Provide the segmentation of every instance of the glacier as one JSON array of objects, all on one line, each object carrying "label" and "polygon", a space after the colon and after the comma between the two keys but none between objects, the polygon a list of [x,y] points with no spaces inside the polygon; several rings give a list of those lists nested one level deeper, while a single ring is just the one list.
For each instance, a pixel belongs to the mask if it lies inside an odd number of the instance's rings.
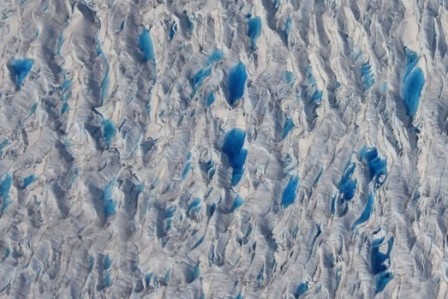
[{"label": "glacier", "polygon": [[128,1],[100,0],[4,0],[0,6],[0,298],[213,298],[245,299],[272,298],[448,298],[447,208],[448,204],[448,0],[261,0],[150,0]]}]

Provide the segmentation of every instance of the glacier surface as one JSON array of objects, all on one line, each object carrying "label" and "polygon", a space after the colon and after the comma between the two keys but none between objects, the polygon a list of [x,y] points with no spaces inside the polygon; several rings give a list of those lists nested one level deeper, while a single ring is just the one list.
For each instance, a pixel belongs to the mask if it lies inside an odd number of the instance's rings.
[{"label": "glacier surface", "polygon": [[447,76],[448,0],[177,0],[146,0],[126,1],[104,0],[3,0],[0,7],[0,298],[357,298],[448,298],[448,101]]}]

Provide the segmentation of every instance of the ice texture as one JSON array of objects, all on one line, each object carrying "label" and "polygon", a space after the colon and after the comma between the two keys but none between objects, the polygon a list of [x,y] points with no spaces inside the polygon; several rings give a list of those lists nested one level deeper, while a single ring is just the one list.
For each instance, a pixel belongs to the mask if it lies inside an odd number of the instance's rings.
[{"label": "ice texture", "polygon": [[448,2],[444,0],[182,0],[124,1],[102,0],[1,0],[0,6],[0,298],[124,298],[213,299],[428,298],[448,298],[448,147]]}]

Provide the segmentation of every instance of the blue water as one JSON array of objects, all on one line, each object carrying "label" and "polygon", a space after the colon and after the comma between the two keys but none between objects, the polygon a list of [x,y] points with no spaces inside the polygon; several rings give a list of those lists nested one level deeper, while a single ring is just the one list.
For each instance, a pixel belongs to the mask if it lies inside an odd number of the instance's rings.
[{"label": "blue water", "polygon": [[251,41],[251,43],[253,47],[255,46],[257,41],[261,34],[262,29],[261,31],[262,26],[261,19],[260,17],[255,17],[248,19],[247,24],[248,22],[248,30],[247,34]]},{"label": "blue water", "polygon": [[244,166],[247,156],[248,153],[246,149],[242,149],[237,155],[233,157],[231,161],[231,165],[233,169],[231,181],[231,186],[236,186],[241,179],[243,175],[244,171]]},{"label": "blue water", "polygon": [[378,275],[377,274],[375,281],[376,279],[375,294],[380,293],[384,290],[387,285],[394,277],[394,275],[390,272],[383,272]]},{"label": "blue water", "polygon": [[143,56],[143,61],[146,62],[151,61],[155,61],[156,59],[154,42],[150,32],[146,29],[144,29],[140,35],[138,43],[140,51],[142,52]]},{"label": "blue water", "polygon": [[386,263],[390,258],[391,250],[392,252],[394,242],[394,238],[390,238],[387,244],[387,249],[386,253],[381,252],[380,249],[381,243],[373,244],[375,243],[372,244],[371,253],[371,260],[370,260],[372,272],[375,275],[388,269],[390,267]]},{"label": "blue water", "polygon": [[288,207],[295,202],[297,195],[298,190],[300,181],[298,176],[293,176],[289,181],[283,192],[281,204],[284,209]]},{"label": "blue water", "polygon": [[231,107],[235,106],[239,100],[243,97],[247,78],[246,67],[244,63],[240,62],[230,69],[228,77],[228,91],[229,95],[228,102]]},{"label": "blue water", "polygon": [[424,74],[421,68],[416,67],[419,60],[417,53],[407,48],[405,52],[407,58],[407,62],[403,79],[403,99],[406,110],[406,112],[409,116],[414,117],[418,109],[419,104],[421,95],[425,81]]},{"label": "blue water", "polygon": [[226,154],[230,165],[233,169],[232,177],[231,181],[231,185],[234,186],[241,180],[243,173],[244,169],[244,165],[247,155],[247,150],[243,149],[244,142],[246,134],[242,129],[234,128],[226,134],[222,148],[223,153]]},{"label": "blue water", "polygon": [[16,59],[11,62],[9,67],[16,84],[17,89],[21,89],[23,85],[26,78],[31,70],[34,63],[34,59],[25,58],[23,59]]},{"label": "blue water", "polygon": [[353,228],[355,228],[360,225],[364,223],[369,220],[370,216],[372,213],[374,201],[374,195],[372,194],[370,194],[367,201],[364,209],[362,213],[359,218],[355,221],[352,227]]},{"label": "blue water", "polygon": [[412,117],[414,117],[418,109],[419,104],[421,95],[425,81],[423,72],[421,68],[417,67],[411,72],[404,82],[404,102],[406,109],[407,114]]}]

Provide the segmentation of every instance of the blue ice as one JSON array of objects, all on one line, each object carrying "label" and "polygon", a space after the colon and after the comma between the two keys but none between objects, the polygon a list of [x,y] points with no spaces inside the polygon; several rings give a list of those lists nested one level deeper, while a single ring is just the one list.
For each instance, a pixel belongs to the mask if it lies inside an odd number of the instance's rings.
[{"label": "blue ice", "polygon": [[342,177],[339,183],[338,188],[343,200],[345,201],[349,201],[353,198],[356,191],[357,183],[357,181],[352,179],[352,176],[356,167],[355,163],[351,162],[349,162],[345,169]]},{"label": "blue ice", "polygon": [[0,195],[2,199],[2,204],[0,214],[4,214],[3,213],[8,207],[10,203],[10,199],[9,194],[12,184],[12,177],[10,174],[6,174],[0,184]]},{"label": "blue ice", "polygon": [[319,90],[315,90],[311,96],[311,100],[317,104],[319,104],[321,102],[323,94],[323,91]]},{"label": "blue ice", "polygon": [[372,194],[370,194],[367,201],[366,205],[362,213],[359,218],[355,221],[352,227],[355,228],[360,225],[367,221],[372,213],[374,201],[374,195]]},{"label": "blue ice", "polygon": [[313,86],[317,84],[317,82],[314,76],[310,65],[308,65],[307,68],[306,72],[307,76],[308,83]]},{"label": "blue ice", "polygon": [[182,173],[182,178],[185,179],[187,178],[191,171],[192,170],[192,166],[191,162],[187,162]]},{"label": "blue ice", "polygon": [[296,199],[299,186],[300,180],[298,176],[293,176],[289,181],[283,192],[282,196],[282,200],[281,203],[283,208],[287,208],[288,207],[295,202]]},{"label": "blue ice", "polygon": [[10,67],[10,71],[11,71],[15,81],[17,89],[21,89],[24,83],[25,79],[28,75],[31,70],[34,63],[34,59],[25,58],[23,59],[15,59],[11,62]]},{"label": "blue ice", "polygon": [[208,107],[212,105],[214,103],[215,99],[215,94],[213,92],[209,92],[206,97],[206,106]]},{"label": "blue ice", "polygon": [[165,208],[165,212],[164,215],[165,219],[169,219],[173,218],[175,213],[177,209],[175,205],[170,205],[172,206],[168,206]]},{"label": "blue ice", "polygon": [[109,255],[106,255],[103,260],[103,266],[104,270],[109,270],[111,268],[112,262],[112,261]]},{"label": "blue ice", "polygon": [[416,67],[419,59],[418,55],[413,51],[406,49],[407,63],[403,80],[403,89],[404,103],[406,111],[409,116],[414,117],[417,111],[419,103],[422,90],[425,83],[424,73],[420,67]]},{"label": "blue ice", "polygon": [[293,84],[295,80],[295,76],[293,72],[289,71],[286,71],[284,74],[284,78],[287,83],[289,84]]},{"label": "blue ice", "polygon": [[92,271],[95,264],[95,261],[93,256],[89,255],[88,272],[91,272]]},{"label": "blue ice", "polygon": [[317,105],[319,105],[321,102],[323,94],[323,91],[318,89],[317,82],[314,76],[312,71],[311,66],[308,66],[306,71],[307,75],[308,85],[309,83],[309,90],[307,93],[310,98],[311,101]]},{"label": "blue ice", "polygon": [[301,282],[296,289],[295,293],[294,295],[296,299],[300,298],[303,295],[307,292],[309,288],[308,283],[309,282]]},{"label": "blue ice", "polygon": [[101,83],[101,103],[104,103],[104,100],[107,95],[109,88],[109,82],[110,84],[109,75],[109,69],[110,67],[108,63],[107,67],[106,72],[103,79]]},{"label": "blue ice", "polygon": [[200,198],[195,198],[188,206],[187,214],[191,215],[199,211],[201,207],[201,202]]},{"label": "blue ice", "polygon": [[363,148],[360,153],[360,156],[363,162],[368,166],[369,172],[369,179],[371,180],[375,177],[375,187],[381,186],[384,182],[387,176],[387,164],[386,160],[381,158],[378,153],[377,149],[373,147],[374,148]]},{"label": "blue ice", "polygon": [[248,19],[248,30],[247,34],[251,41],[252,47],[254,47],[255,46],[257,41],[261,34],[261,18],[259,17],[255,17]]},{"label": "blue ice", "polygon": [[191,85],[192,85],[194,90],[198,90],[196,89],[202,84],[205,79],[211,75],[211,69],[209,66],[198,71],[191,79]]},{"label": "blue ice", "polygon": [[140,35],[139,40],[139,48],[143,55],[143,58],[144,62],[153,61],[155,61],[156,57],[155,56],[155,49],[153,39],[149,30],[145,29],[144,29]]},{"label": "blue ice", "polygon": [[101,290],[102,290],[111,286],[112,284],[112,277],[110,272],[108,271],[107,271],[102,278],[99,285],[98,284],[98,289]]},{"label": "blue ice", "polygon": [[234,298],[237,299],[244,299],[244,296],[240,293]]},{"label": "blue ice", "polygon": [[291,118],[287,118],[285,121],[283,128],[282,137],[282,139],[285,139],[290,132],[295,126],[295,125],[292,119]]},{"label": "blue ice", "polygon": [[165,208],[164,216],[165,220],[165,231],[167,231],[171,230],[173,218],[177,209],[178,208],[174,205],[170,205]]},{"label": "blue ice", "polygon": [[146,286],[148,286],[150,282],[153,275],[153,274],[149,272],[150,273],[146,273],[145,278],[144,278]]},{"label": "blue ice", "polygon": [[197,279],[199,277],[200,273],[200,266],[198,262],[196,265],[187,271],[186,276],[186,281],[187,283],[191,283]]},{"label": "blue ice", "polygon": [[28,176],[23,179],[22,189],[23,188],[24,189],[26,188],[36,180],[38,178],[33,174],[32,174]]},{"label": "blue ice", "polygon": [[6,139],[4,140],[0,143],[0,157],[3,153],[3,150],[6,146],[10,144],[10,141]]},{"label": "blue ice", "polygon": [[235,198],[231,208],[231,212],[233,212],[244,204],[245,201],[243,199],[240,195],[237,195]]},{"label": "blue ice", "polygon": [[416,52],[411,50],[408,48],[405,49],[405,53],[407,60],[407,65],[406,63],[405,73],[404,77],[406,78],[414,68],[417,64],[419,60],[419,57]]},{"label": "blue ice", "polygon": [[66,102],[64,102],[61,108],[61,114],[63,114],[67,112],[68,110],[69,112],[70,107],[68,103]]},{"label": "blue ice", "polygon": [[169,33],[169,37],[170,41],[172,41],[177,31],[177,25],[174,21],[170,27]]},{"label": "blue ice", "polygon": [[218,62],[224,58],[224,52],[222,50],[218,49],[217,49],[209,55],[208,60],[208,64],[213,64]]},{"label": "blue ice", "polygon": [[376,285],[375,294],[380,293],[384,290],[388,283],[393,279],[394,275],[390,272],[382,272],[376,276]]},{"label": "blue ice", "polygon": [[365,89],[369,89],[375,82],[371,66],[369,63],[366,62],[361,65],[361,69],[362,77]]},{"label": "blue ice", "polygon": [[112,144],[113,139],[115,138],[116,132],[116,127],[114,123],[110,120],[108,119],[104,119],[102,122],[102,132],[104,140],[104,141],[108,147]]},{"label": "blue ice", "polygon": [[214,175],[216,170],[215,169],[215,165],[214,161],[210,160],[206,162],[204,162],[202,163],[202,167],[207,176],[207,179],[210,180],[212,179]]},{"label": "blue ice", "polygon": [[124,29],[126,24],[126,20],[123,20],[120,25],[120,31],[124,31],[122,30]]},{"label": "blue ice", "polygon": [[421,94],[425,81],[423,72],[421,68],[417,67],[417,68],[413,70],[405,80],[404,83],[404,102],[408,116],[414,117],[417,111],[420,99]]},{"label": "blue ice", "polygon": [[64,92],[69,90],[72,86],[73,85],[71,80],[67,79],[65,79],[62,84],[61,87],[62,91]]},{"label": "blue ice", "polygon": [[238,184],[242,177],[243,176],[244,168],[245,161],[247,157],[247,151],[246,149],[242,149],[232,160],[231,165],[233,169],[231,181],[231,185],[234,186]]},{"label": "blue ice", "polygon": [[286,42],[287,43],[288,43],[289,35],[291,31],[292,27],[292,19],[289,15],[286,19],[283,27],[282,30],[283,35]]},{"label": "blue ice", "polygon": [[115,186],[115,180],[113,179],[106,185],[104,190],[103,193],[103,211],[105,218],[107,218],[115,214],[116,212],[116,204],[113,198],[113,190]]},{"label": "blue ice", "polygon": [[56,51],[54,52],[58,55],[61,55],[61,49],[65,40],[64,41],[63,33],[61,33],[58,38],[56,46]]},{"label": "blue ice", "polygon": [[231,185],[234,186],[239,182],[243,174],[245,161],[247,156],[247,150],[243,149],[246,132],[240,129],[234,128],[226,134],[222,148],[222,152],[226,154],[230,165],[233,169],[232,177],[231,181]]},{"label": "blue ice", "polygon": [[228,89],[229,95],[228,102],[231,107],[235,106],[239,100],[243,97],[247,78],[246,67],[244,63],[240,62],[230,69],[229,73],[228,84]]},{"label": "blue ice", "polygon": [[72,86],[72,81],[68,79],[67,80],[67,76],[65,73],[65,78],[61,86],[62,95],[62,99],[63,103],[61,108],[61,112],[59,113],[63,114],[67,112],[70,108],[68,102],[67,102],[69,98],[70,98],[72,94],[71,90]]},{"label": "blue ice", "polygon": [[210,218],[213,216],[216,210],[216,205],[217,204],[213,203],[209,205],[207,205],[207,217]]},{"label": "blue ice", "polygon": [[371,263],[372,273],[376,275],[377,274],[386,270],[389,268],[389,261],[391,252],[393,247],[394,239],[395,238],[390,238],[387,245],[387,249],[386,253],[382,253],[380,250],[381,244],[382,246],[381,242],[377,243],[372,243],[371,254]]}]

